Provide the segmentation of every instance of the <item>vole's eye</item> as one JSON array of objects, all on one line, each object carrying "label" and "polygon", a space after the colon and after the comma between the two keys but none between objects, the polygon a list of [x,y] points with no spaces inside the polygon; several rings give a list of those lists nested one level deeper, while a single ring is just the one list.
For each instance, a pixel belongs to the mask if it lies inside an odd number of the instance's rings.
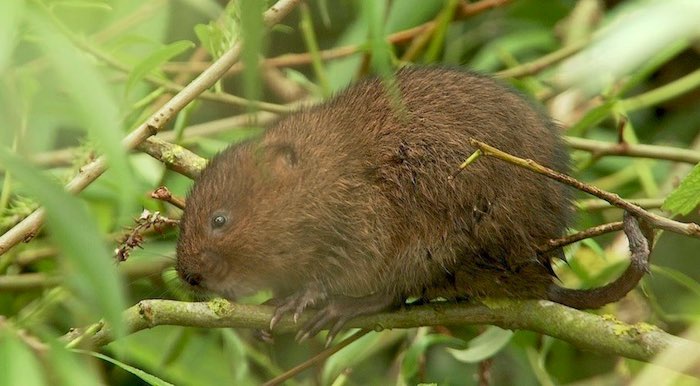
[{"label": "vole's eye", "polygon": [[223,215],[219,214],[212,217],[211,222],[211,227],[215,229],[220,228],[226,224],[227,222],[227,217]]}]

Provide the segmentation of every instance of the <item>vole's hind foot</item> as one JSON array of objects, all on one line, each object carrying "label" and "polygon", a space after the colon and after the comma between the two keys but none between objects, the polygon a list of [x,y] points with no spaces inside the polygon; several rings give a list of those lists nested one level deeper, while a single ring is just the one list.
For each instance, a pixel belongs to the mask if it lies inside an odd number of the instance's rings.
[{"label": "vole's hind foot", "polygon": [[327,297],[326,292],[316,288],[306,288],[304,289],[276,302],[278,304],[270,321],[270,329],[271,331],[284,315],[293,312],[293,320],[296,324],[300,316],[306,308],[322,303]]},{"label": "vole's hind foot", "polygon": [[311,317],[298,332],[296,336],[296,341],[301,342],[317,334],[325,328],[329,328],[326,344],[327,347],[334,338],[343,328],[348,321],[358,316],[377,313],[388,309],[398,304],[398,301],[394,297],[383,294],[375,294],[363,297],[334,296],[327,299],[326,304]]}]

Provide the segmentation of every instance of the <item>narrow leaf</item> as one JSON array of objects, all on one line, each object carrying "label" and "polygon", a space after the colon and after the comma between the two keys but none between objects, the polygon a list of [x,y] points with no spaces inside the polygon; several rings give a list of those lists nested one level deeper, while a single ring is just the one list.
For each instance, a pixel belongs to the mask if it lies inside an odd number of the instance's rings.
[{"label": "narrow leaf", "polygon": [[8,385],[41,386],[47,384],[42,376],[42,370],[39,361],[14,333],[10,328],[4,328],[0,330],[0,385]]},{"label": "narrow leaf", "polygon": [[501,350],[512,339],[513,332],[509,330],[505,330],[495,326],[489,326],[487,330],[483,333],[469,342],[469,348],[464,350],[446,349],[453,357],[459,361],[467,363],[475,363],[491,357]]},{"label": "narrow leaf", "polygon": [[700,283],[694,279],[680,271],[667,267],[652,265],[651,267],[653,274],[658,274],[667,278],[688,289],[693,292],[695,296],[700,297]]},{"label": "narrow leaf", "polygon": [[119,361],[115,359],[99,353],[80,350],[76,350],[76,352],[80,352],[89,355],[93,356],[111,363],[134,375],[138,377],[142,380],[151,385],[158,386],[172,386],[174,385],[163,380],[158,377],[139,369]]},{"label": "narrow leaf", "polygon": [[125,151],[119,144],[122,138],[121,116],[110,86],[103,74],[99,72],[95,64],[89,61],[87,56],[73,45],[68,35],[54,26],[52,21],[35,13],[31,20],[42,47],[61,85],[76,108],[78,118],[92,139],[96,141],[100,152],[106,154],[111,170],[117,180],[123,182],[119,185],[120,209],[124,210],[130,207],[136,195],[132,182],[133,178]]},{"label": "narrow leaf", "polygon": [[24,10],[24,0],[16,0],[14,1],[4,1],[0,2],[0,75],[4,72],[5,68],[9,65],[12,53],[17,43],[18,31],[20,31],[19,25],[21,24]]},{"label": "narrow leaf", "polygon": [[92,366],[87,366],[84,362],[84,357],[79,356],[65,348],[60,342],[56,341],[51,344],[49,352],[50,361],[46,362],[51,364],[52,368],[52,372],[60,382],[57,384],[68,386],[90,386],[102,384],[100,378]]},{"label": "narrow leaf", "polygon": [[253,100],[259,99],[262,94],[260,76],[260,71],[258,67],[259,58],[263,47],[265,29],[262,16],[265,7],[265,3],[261,1],[242,1],[238,2],[240,19],[240,33],[244,41],[241,57],[244,67],[243,73],[244,87],[244,91],[246,98]]},{"label": "narrow leaf", "polygon": [[661,209],[667,210],[675,214],[686,215],[700,204],[700,164],[697,164],[691,171],[682,181],[680,185],[667,197]]},{"label": "narrow leaf", "polygon": [[465,342],[460,339],[440,334],[429,334],[420,339],[409,347],[409,348],[405,353],[401,365],[401,374],[403,379],[408,382],[415,377],[419,370],[420,359],[431,346],[439,344],[444,344],[464,347]]},{"label": "narrow leaf", "polygon": [[167,45],[153,52],[137,65],[134,68],[128,77],[125,89],[127,93],[132,89],[135,84],[139,82],[165,62],[193,47],[194,47],[194,43],[187,41],[178,41]]}]

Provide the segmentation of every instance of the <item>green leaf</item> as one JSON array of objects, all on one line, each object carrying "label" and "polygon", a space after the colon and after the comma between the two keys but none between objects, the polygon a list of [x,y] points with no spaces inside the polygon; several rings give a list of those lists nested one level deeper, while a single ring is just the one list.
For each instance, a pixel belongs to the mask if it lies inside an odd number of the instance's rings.
[{"label": "green leaf", "polygon": [[392,33],[408,29],[414,27],[430,20],[440,11],[443,2],[436,1],[414,0],[393,0],[390,5],[390,9],[387,16],[385,24],[385,33]]},{"label": "green leaf", "polygon": [[70,195],[52,179],[32,167],[31,163],[11,153],[4,147],[0,146],[0,161],[15,177],[23,186],[25,190],[33,196],[44,206],[46,213],[46,220],[51,236],[62,252],[67,284],[71,286],[79,299],[83,301],[91,312],[93,318],[98,319],[103,316],[112,327],[116,337],[124,336],[125,331],[122,320],[122,312],[126,303],[122,284],[115,267],[111,254],[102,242],[102,235],[97,231],[98,227],[88,213],[85,206],[78,198]]},{"label": "green leaf", "polygon": [[31,20],[46,56],[52,66],[52,70],[75,107],[80,121],[90,136],[98,145],[98,150],[107,156],[111,171],[118,181],[124,181],[118,187],[121,215],[125,215],[135,201],[134,197],[138,194],[131,183],[133,176],[127,159],[126,152],[120,144],[122,139],[122,119],[117,105],[111,93],[112,88],[93,63],[71,43],[68,36],[54,26],[54,21],[35,13]]},{"label": "green leaf", "polygon": [[382,1],[366,0],[361,0],[362,14],[362,18],[366,19],[368,27],[368,42],[371,52],[371,64],[374,71],[385,78],[389,77],[393,74],[392,59],[392,48],[386,40],[384,32],[384,28],[386,9],[386,3]]},{"label": "green leaf", "polygon": [[24,0],[15,0],[13,1],[4,1],[0,2],[0,75],[4,72],[5,68],[10,64],[12,53],[17,43],[19,27],[23,19],[24,7]]},{"label": "green leaf", "polygon": [[95,9],[107,11],[112,11],[112,7],[104,0],[66,0],[64,1],[55,1],[50,4],[52,10],[58,9],[62,7],[70,9],[71,8]]},{"label": "green leaf", "polygon": [[[244,87],[244,93],[245,97],[251,100],[258,100],[262,94],[260,75],[260,71],[258,65],[260,55],[263,48],[265,29],[262,16],[265,8],[265,2],[261,1],[242,1],[237,3],[239,7],[240,23],[240,34],[244,42],[241,54],[241,59],[244,65],[243,73]],[[251,104],[250,109],[256,109]]]},{"label": "green leaf", "polygon": [[41,386],[46,384],[43,376],[43,371],[38,360],[22,341],[16,336],[14,331],[8,328],[2,328],[0,331],[0,385],[6,385]]},{"label": "green leaf", "polygon": [[250,371],[248,361],[246,357],[246,346],[234,329],[222,329],[221,332],[223,339],[224,354],[227,360],[227,363],[231,363],[231,370],[235,384],[240,385],[245,383],[250,384]]},{"label": "green leaf", "polygon": [[401,374],[403,379],[407,382],[411,381],[419,371],[420,359],[431,346],[439,344],[444,344],[464,347],[465,343],[463,340],[457,338],[439,334],[428,334],[419,339],[411,345],[405,353],[401,365]]},{"label": "green leaf", "polygon": [[76,350],[74,351],[93,356],[111,363],[134,375],[138,377],[142,380],[151,385],[158,386],[172,386],[174,385],[163,380],[158,377],[139,369],[119,361],[115,359],[99,353],[81,350]]},{"label": "green leaf", "polygon": [[610,116],[615,105],[615,101],[606,101],[606,102],[588,111],[583,118],[576,123],[567,130],[568,135],[575,136],[583,135],[589,128],[599,123],[609,116]]},{"label": "green leaf", "polygon": [[162,47],[152,53],[137,65],[134,68],[129,75],[126,84],[125,92],[128,93],[135,84],[139,82],[165,62],[193,47],[194,47],[194,43],[187,41],[178,41]]},{"label": "green leaf", "polygon": [[700,204],[700,164],[697,164],[691,171],[682,181],[680,185],[667,197],[661,208],[676,214],[686,215]]},{"label": "green leaf", "polygon": [[52,367],[52,372],[60,382],[57,384],[68,386],[87,386],[98,385],[102,383],[100,378],[93,366],[88,366],[82,361],[83,357],[79,357],[73,352],[67,349],[59,341],[53,341],[49,353],[50,363]]},{"label": "green leaf", "polygon": [[489,326],[486,331],[469,342],[469,346],[466,350],[446,349],[457,361],[468,363],[475,363],[491,357],[501,350],[512,339],[513,332],[509,330],[505,330],[495,326]]},{"label": "green leaf", "polygon": [[654,274],[658,274],[665,277],[694,292],[695,296],[700,297],[700,284],[696,280],[685,274],[681,272],[668,267],[663,267],[652,265],[651,269]]}]

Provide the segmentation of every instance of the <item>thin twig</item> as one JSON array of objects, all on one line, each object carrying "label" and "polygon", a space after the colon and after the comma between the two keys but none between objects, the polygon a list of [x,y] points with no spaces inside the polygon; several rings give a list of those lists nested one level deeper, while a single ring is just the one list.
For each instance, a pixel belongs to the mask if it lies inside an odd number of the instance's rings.
[{"label": "thin twig", "polygon": [[177,196],[173,196],[171,192],[165,186],[161,186],[155,190],[151,194],[151,198],[161,200],[169,203],[180,209],[184,210],[185,206],[185,200]]},{"label": "thin twig", "polygon": [[664,146],[640,144],[618,143],[607,142],[575,137],[565,137],[566,143],[574,149],[588,151],[599,157],[607,155],[616,155],[632,157],[638,157],[665,160],[695,164],[700,163],[700,152],[693,150],[668,146]]},{"label": "thin twig", "polygon": [[491,156],[532,171],[550,178],[602,199],[613,205],[623,209],[638,217],[645,219],[654,227],[681,234],[700,238],[700,225],[693,223],[684,223],[666,218],[647,211],[631,203],[624,200],[617,194],[611,193],[579,181],[571,177],[543,166],[530,159],[519,158],[502,151],[483,142],[474,139],[470,139],[470,144],[476,148],[481,150],[486,156]]},{"label": "thin twig", "polygon": [[623,222],[613,222],[593,227],[580,232],[555,239],[549,240],[547,246],[539,246],[539,252],[545,253],[564,246],[589,238],[616,231],[619,231],[623,229]]},{"label": "thin twig", "polygon": [[[603,200],[597,199],[584,199],[576,202],[576,206],[581,210],[586,211],[593,211],[609,209],[619,209]],[[665,200],[662,198],[636,198],[625,200],[645,209],[657,209],[661,207]]]},{"label": "thin twig", "polygon": [[587,40],[582,40],[578,42],[570,44],[530,62],[524,63],[520,65],[501,71],[495,73],[494,76],[498,78],[515,78],[535,74],[560,61],[578,52],[589,43]]},{"label": "thin twig", "polygon": [[262,384],[262,386],[271,386],[278,385],[307,369],[321,362],[352,343],[356,341],[371,331],[363,328],[362,330],[358,331],[335,346],[326,349],[320,352],[311,358],[268,381]]}]

